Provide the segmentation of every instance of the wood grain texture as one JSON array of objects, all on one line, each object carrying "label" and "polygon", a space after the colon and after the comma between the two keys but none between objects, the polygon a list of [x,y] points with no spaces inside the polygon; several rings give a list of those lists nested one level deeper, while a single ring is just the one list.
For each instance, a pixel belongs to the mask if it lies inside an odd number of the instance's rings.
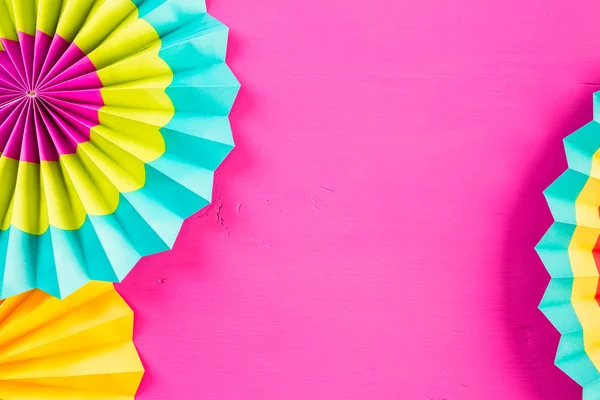
[{"label": "wood grain texture", "polygon": [[374,0],[366,2],[342,0],[211,0],[208,10],[231,27],[230,64],[244,86],[231,116],[237,147],[217,174],[214,205],[187,221],[173,251],[143,260],[119,288],[137,313],[136,340],[148,370],[139,400],[253,399],[526,400],[579,399],[580,389],[552,365],[558,336],[536,308],[549,277],[532,249],[551,221],[541,191],[566,168],[561,139],[591,118],[591,95],[600,85],[600,27],[597,1]]}]

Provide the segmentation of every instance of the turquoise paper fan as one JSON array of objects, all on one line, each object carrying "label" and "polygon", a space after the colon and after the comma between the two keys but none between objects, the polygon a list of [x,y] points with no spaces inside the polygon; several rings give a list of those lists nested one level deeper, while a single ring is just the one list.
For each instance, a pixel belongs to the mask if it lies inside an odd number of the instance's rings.
[{"label": "turquoise paper fan", "polygon": [[583,399],[588,400],[600,400],[600,307],[599,303],[600,229],[600,96],[598,91],[594,96],[594,120],[563,140],[569,168],[553,183],[544,192],[554,219],[553,224],[535,248],[551,276],[551,280],[540,305],[541,310],[561,334],[555,362],[558,367],[583,387]]}]

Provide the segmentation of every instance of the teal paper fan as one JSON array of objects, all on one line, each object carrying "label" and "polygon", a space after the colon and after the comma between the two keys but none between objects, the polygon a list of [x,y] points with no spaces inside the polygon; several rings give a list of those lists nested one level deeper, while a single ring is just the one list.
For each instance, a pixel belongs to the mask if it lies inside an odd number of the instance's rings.
[{"label": "teal paper fan", "polygon": [[599,92],[594,95],[594,120],[563,140],[569,168],[553,183],[544,192],[554,219],[553,224],[535,248],[551,276],[551,280],[540,305],[542,311],[561,334],[555,364],[583,387],[583,399],[588,400],[600,400],[600,307],[599,303],[600,229],[600,97]]}]

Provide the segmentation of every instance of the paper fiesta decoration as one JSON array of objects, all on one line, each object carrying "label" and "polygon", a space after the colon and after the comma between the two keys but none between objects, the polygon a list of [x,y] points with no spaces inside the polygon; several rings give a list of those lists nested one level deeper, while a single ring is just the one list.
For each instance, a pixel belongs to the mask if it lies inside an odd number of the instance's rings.
[{"label": "paper fiesta decoration", "polygon": [[600,399],[600,305],[597,299],[600,298],[599,280],[600,252],[600,96],[598,91],[594,96],[594,120],[566,138],[564,144],[569,167],[544,193],[555,221],[536,248],[552,278],[540,305],[540,309],[561,333],[556,359],[556,364],[583,388],[583,399]]},{"label": "paper fiesta decoration", "polygon": [[8,299],[0,303],[0,399],[7,400],[73,400],[85,399],[120,400],[133,399],[141,380],[144,371],[132,341],[133,313],[110,283],[91,282],[62,301],[38,290],[34,290]]},{"label": "paper fiesta decoration", "polygon": [[61,299],[91,280],[121,281],[141,257],[171,248],[184,219],[208,204],[211,195],[214,171],[234,146],[227,116],[240,86],[225,63],[228,28],[207,14],[203,0],[13,0],[0,3],[0,299],[38,288]]}]

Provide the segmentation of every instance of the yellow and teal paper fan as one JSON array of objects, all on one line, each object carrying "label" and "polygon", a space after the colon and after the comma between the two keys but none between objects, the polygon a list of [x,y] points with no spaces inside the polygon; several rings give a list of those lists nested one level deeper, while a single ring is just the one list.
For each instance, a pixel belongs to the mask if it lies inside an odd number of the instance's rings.
[{"label": "yellow and teal paper fan", "polygon": [[600,250],[600,91],[594,95],[594,120],[563,140],[569,167],[544,193],[555,221],[536,247],[537,252],[551,275],[551,280],[540,305],[542,311],[561,334],[555,363],[583,388],[583,399],[588,400],[600,400],[600,291],[599,286]]},{"label": "yellow and teal paper fan", "polygon": [[144,371],[135,347],[132,342],[133,313],[110,283],[91,282],[62,301],[37,289],[0,301],[0,398],[4,400],[77,400],[86,399],[109,400],[133,400]]},{"label": "yellow and teal paper fan", "polygon": [[0,0],[0,299],[38,288],[61,299],[91,280],[114,282],[121,281],[141,257],[171,248],[184,220],[208,204],[211,198],[214,171],[234,146],[228,116],[240,86],[225,62],[228,29],[206,13],[205,0]]}]

